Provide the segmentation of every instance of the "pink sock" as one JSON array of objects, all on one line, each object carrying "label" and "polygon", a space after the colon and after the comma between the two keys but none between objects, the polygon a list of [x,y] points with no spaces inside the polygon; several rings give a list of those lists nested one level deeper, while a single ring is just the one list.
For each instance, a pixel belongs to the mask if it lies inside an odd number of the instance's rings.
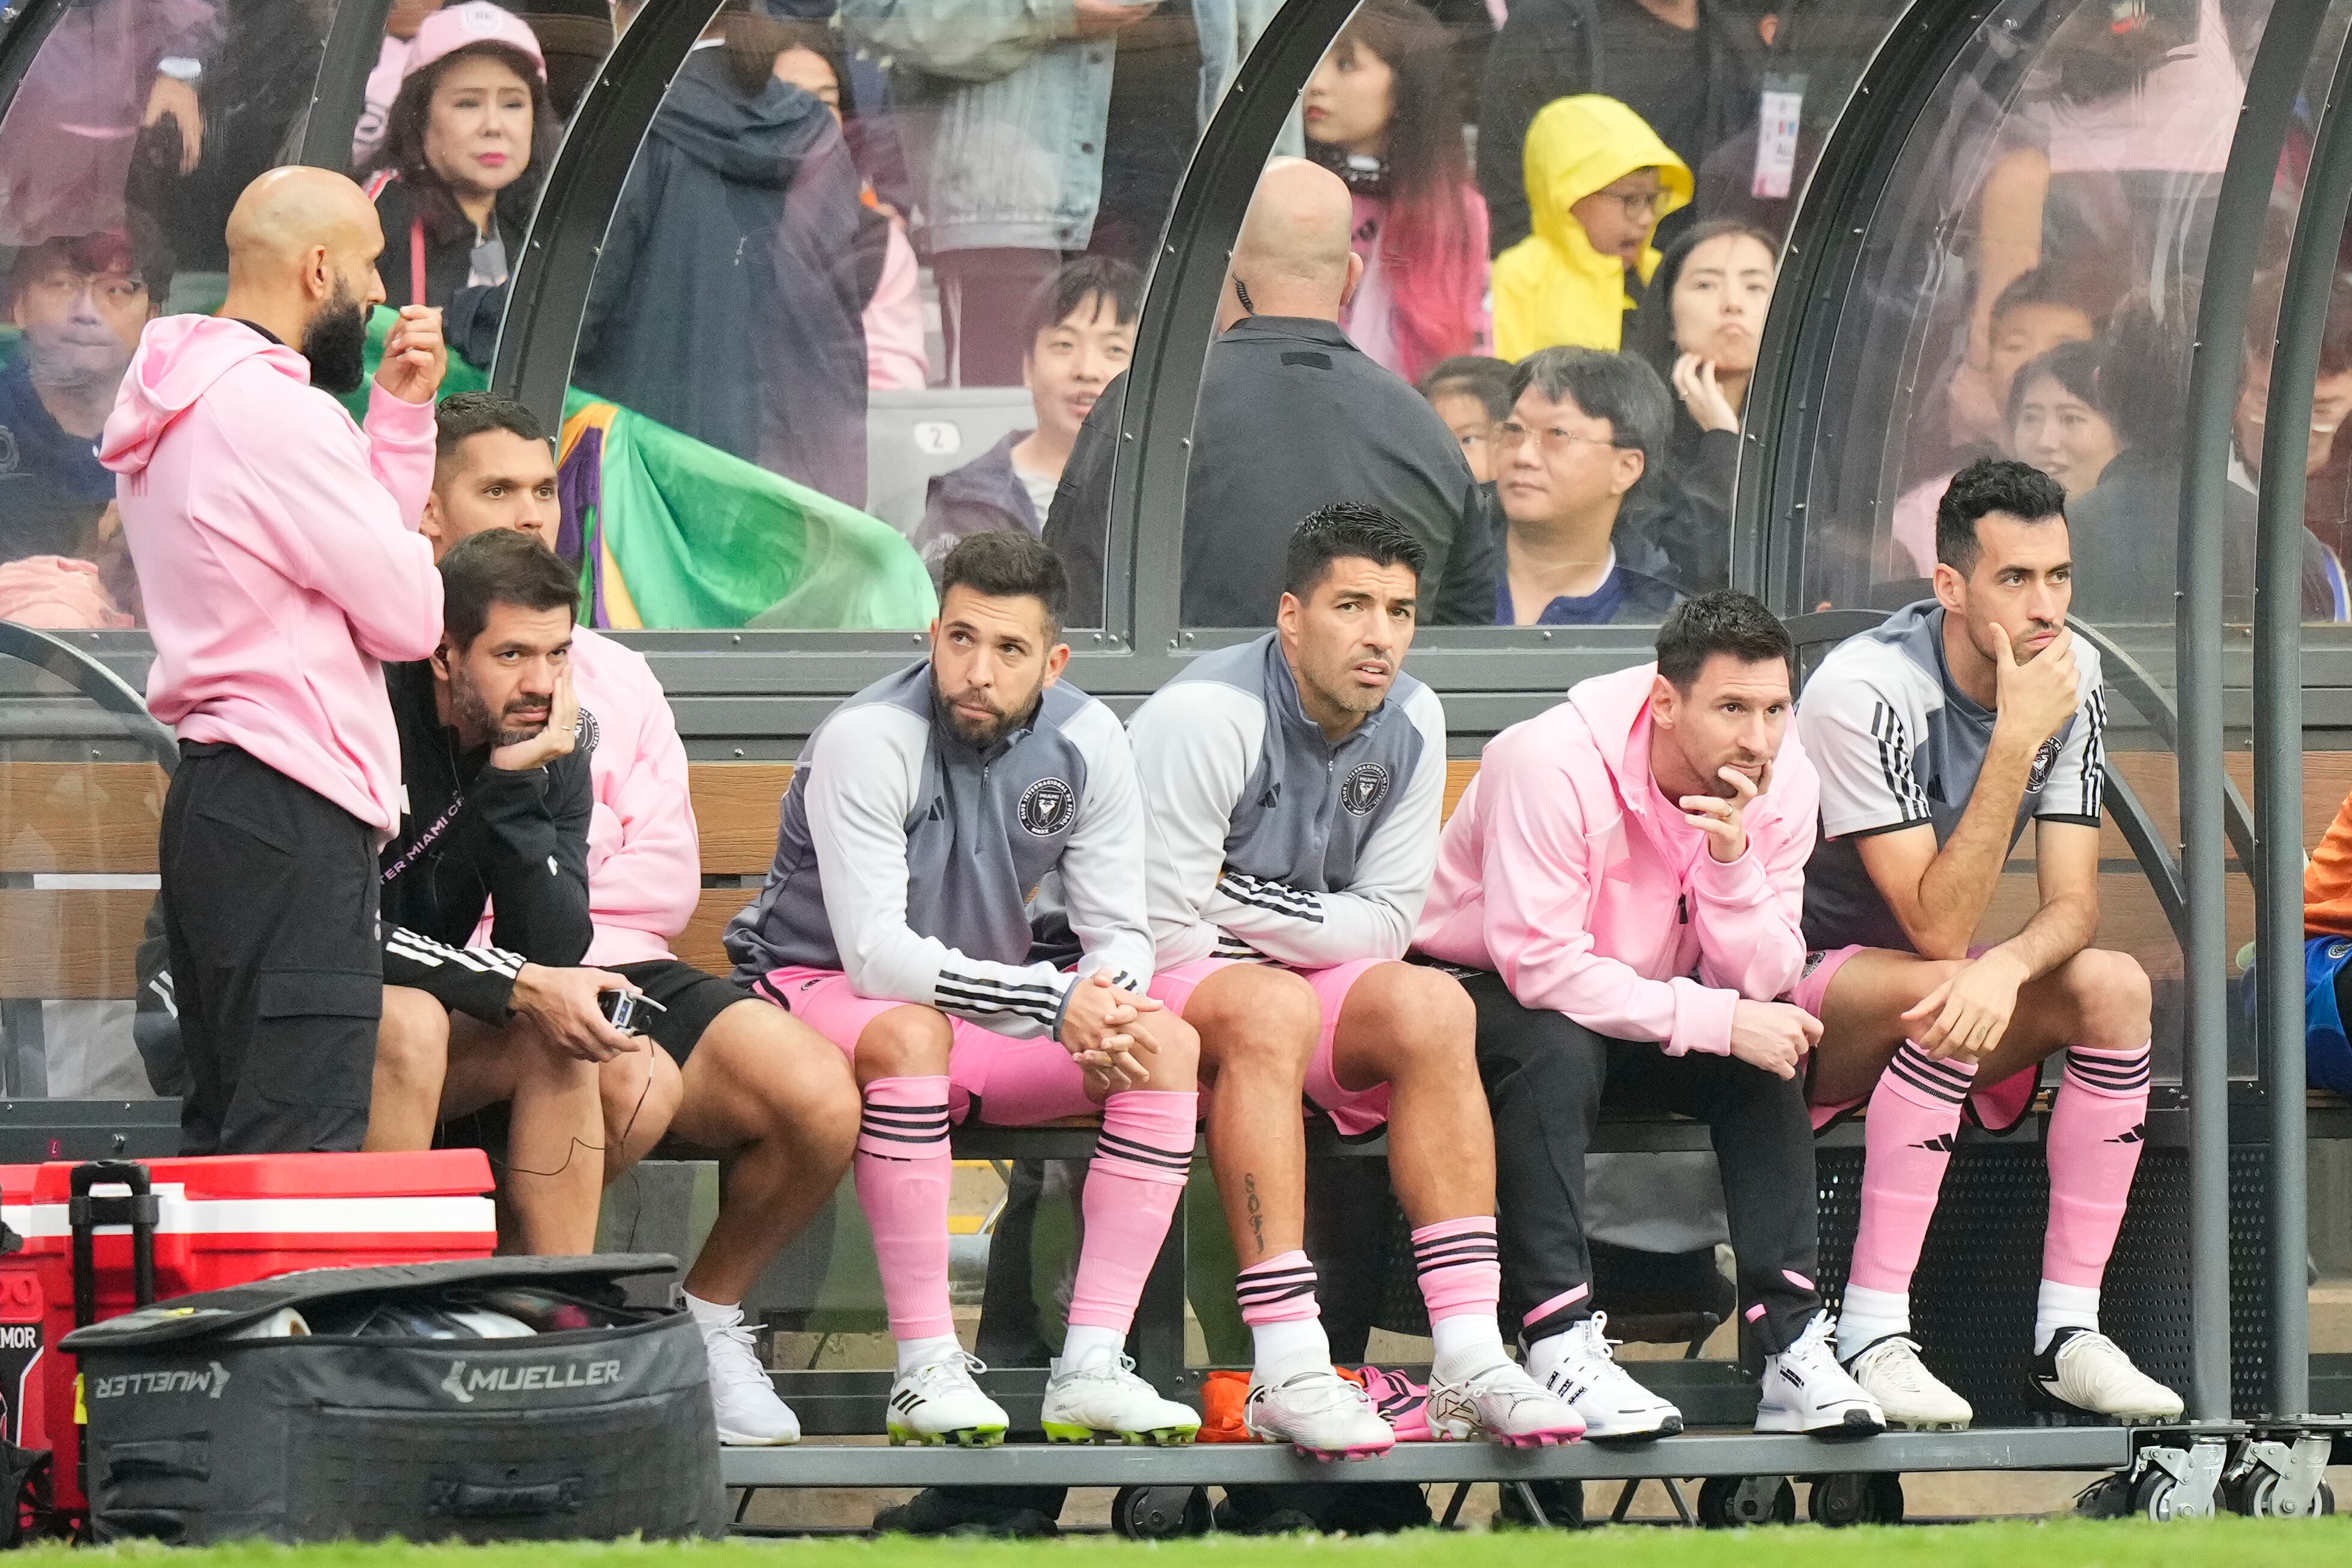
[{"label": "pink sock", "polygon": [[1272,1257],[1240,1271],[1237,1281],[1237,1295],[1244,1322],[1254,1328],[1267,1323],[1318,1319],[1319,1308],[1316,1294],[1317,1278],[1313,1265],[1303,1250],[1293,1250]]},{"label": "pink sock", "polygon": [[1858,1232],[1848,1280],[1851,1284],[1892,1294],[1907,1293],[1935,1209],[1974,1071],[1973,1062],[1932,1060],[1907,1040],[1899,1047],[1871,1096],[1865,1124],[1865,1158]]},{"label": "pink sock", "polygon": [[1131,1091],[1110,1094],[1104,1103],[1104,1121],[1084,1191],[1085,1238],[1066,1322],[1128,1333],[1149,1273],[1160,1252],[1190,1171],[1197,1115],[1197,1092]]},{"label": "pink sock", "polygon": [[899,1341],[954,1335],[949,1289],[948,1203],[952,1167],[949,1138],[949,1078],[938,1075],[876,1080],[865,1088],[862,1126],[852,1164],[856,1191],[871,1231],[892,1335]]},{"label": "pink sock", "polygon": [[2093,1051],[2078,1046],[2068,1050],[2063,1082],[2047,1129],[2046,1155],[2052,1187],[2042,1273],[2045,1280],[2068,1286],[2099,1288],[2123,1218],[2145,1142],[2145,1119],[2150,1080],[2148,1047],[2127,1052]]},{"label": "pink sock", "polygon": [[1444,1221],[1416,1228],[1411,1233],[1420,1284],[1431,1322],[1474,1312],[1492,1321],[1496,1316],[1500,1284],[1499,1255],[1494,1218],[1475,1217]]}]

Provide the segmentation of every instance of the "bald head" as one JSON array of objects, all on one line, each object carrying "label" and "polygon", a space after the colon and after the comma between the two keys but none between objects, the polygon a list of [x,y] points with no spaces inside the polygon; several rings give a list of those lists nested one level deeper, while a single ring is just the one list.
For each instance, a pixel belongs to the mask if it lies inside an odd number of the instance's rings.
[{"label": "bald head", "polygon": [[1221,327],[1247,314],[1307,317],[1336,320],[1361,273],[1361,263],[1351,252],[1352,199],[1345,183],[1332,172],[1301,159],[1283,158],[1270,162],[1258,182],[1230,265],[1230,276],[1241,287],[1227,289]]},{"label": "bald head", "polygon": [[251,275],[257,280],[269,272],[300,267],[309,251],[320,246],[337,252],[366,251],[371,261],[383,246],[383,235],[374,209],[359,185],[341,174],[317,168],[294,166],[269,170],[252,182],[239,197],[227,222],[226,235],[232,275]]},{"label": "bald head", "polygon": [[226,228],[230,287],[220,315],[252,321],[313,358],[313,383],[336,391],[356,384],[367,312],[386,297],[375,265],[385,243],[374,208],[359,186],[341,174],[310,167],[285,167],[267,172],[247,186],[232,211]]}]

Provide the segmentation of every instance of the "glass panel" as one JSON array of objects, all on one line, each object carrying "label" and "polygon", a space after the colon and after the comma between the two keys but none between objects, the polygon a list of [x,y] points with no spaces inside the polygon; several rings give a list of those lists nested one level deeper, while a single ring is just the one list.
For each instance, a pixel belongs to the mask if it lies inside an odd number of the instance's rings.
[{"label": "glass panel", "polygon": [[[2268,0],[2151,0],[2127,16],[2105,4],[2004,5],[1981,26],[1895,152],[1884,206],[1869,217],[1861,266],[1839,320],[1804,496],[1796,604],[1891,607],[1927,596],[1937,556],[1937,504],[1955,472],[1977,456],[2016,457],[2059,482],[2072,527],[2072,614],[2104,634],[2110,759],[2148,811],[2158,843],[2180,842],[2170,729],[2179,484],[2189,356],[2216,199]],[[2313,57],[2294,136],[2277,176],[2240,365],[2234,450],[2223,510],[2225,629],[2233,685],[2242,685],[2252,612],[2253,528],[2280,281],[2308,156],[2311,128],[2352,8],[2337,5]],[[2119,803],[2111,796],[2103,846],[2101,943],[2136,956],[2155,981],[2159,1074],[2178,1075],[2181,955],[2114,825]],[[2315,430],[2303,615],[2313,623],[2343,620],[2342,487],[2329,479],[2343,399],[2327,399],[2332,351]],[[2252,938],[2252,886],[2232,854],[2228,893],[2232,952]],[[2252,1072],[2250,1040],[2234,1029],[2231,1071]],[[2030,913],[2027,844],[2011,872]],[[2242,788],[2248,782],[2242,749],[2230,758]]]},{"label": "glass panel", "polygon": [[[1369,502],[1395,514],[1424,542],[1423,625],[1654,625],[1677,597],[1728,580],[1729,518],[1742,410],[1787,224],[1829,124],[1898,6],[1887,2],[1816,8],[1613,0],[1591,7],[1521,5],[1489,43],[1484,19],[1406,0],[1366,0],[1302,93],[1299,150],[1337,180],[1286,177],[1286,210],[1319,202],[1326,266],[1349,269],[1292,299],[1278,257],[1244,252],[1234,269],[1253,305],[1228,297],[1229,332],[1211,358],[1196,434],[1182,598],[1188,627],[1265,626],[1279,597],[1280,542],[1305,513],[1337,500]],[[1421,389],[1439,420],[1396,395],[1395,376]],[[1465,461],[1434,437],[1442,423]]]},{"label": "glass panel", "polygon": [[1202,122],[1204,72],[1223,76],[1233,61],[1203,46],[1189,5],[1108,8],[1066,37],[970,4],[853,0],[845,5],[730,5],[684,66],[638,154],[602,256],[578,351],[565,438],[567,544],[583,552],[592,618],[606,626],[918,627],[929,618],[939,563],[959,537],[998,527],[1042,532],[1082,421],[1127,364],[1146,267]]},{"label": "glass panel", "polygon": [[142,949],[156,895],[156,845],[165,778],[140,726],[104,711],[53,675],[0,656],[0,1097],[148,1099],[176,1087],[166,1065],[161,1087],[152,1082],[140,1048],[171,1028],[163,998],[142,990],[142,981],[163,967],[159,925],[152,953]]},{"label": "glass panel", "polygon": [[114,476],[98,465],[91,446],[143,325],[160,313],[214,309],[226,291],[225,218],[247,182],[287,157],[310,97],[332,0],[91,0],[66,6],[36,55],[0,125],[0,251],[10,312],[0,327],[0,617],[64,627],[129,626],[141,615],[137,586],[113,512]]}]

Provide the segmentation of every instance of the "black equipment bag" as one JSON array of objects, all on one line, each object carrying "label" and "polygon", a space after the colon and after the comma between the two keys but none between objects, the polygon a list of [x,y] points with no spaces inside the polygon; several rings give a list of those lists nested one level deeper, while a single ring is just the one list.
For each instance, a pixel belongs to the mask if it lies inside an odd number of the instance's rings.
[{"label": "black equipment bag", "polygon": [[[412,1541],[720,1537],[727,1517],[701,1336],[682,1310],[625,1307],[618,1281],[677,1267],[666,1255],[570,1258],[508,1258],[299,1272],[234,1288],[180,1296],[75,1332],[63,1346],[79,1356],[89,1417],[86,1450],[92,1536],[99,1542],[140,1537],[194,1544],[257,1535],[289,1542],[397,1535]],[[566,1320],[605,1323],[508,1338],[390,1338],[320,1333],[289,1337],[234,1338],[289,1306],[309,1318],[350,1321],[368,1305],[466,1307],[499,1290],[524,1290],[580,1304]]]}]

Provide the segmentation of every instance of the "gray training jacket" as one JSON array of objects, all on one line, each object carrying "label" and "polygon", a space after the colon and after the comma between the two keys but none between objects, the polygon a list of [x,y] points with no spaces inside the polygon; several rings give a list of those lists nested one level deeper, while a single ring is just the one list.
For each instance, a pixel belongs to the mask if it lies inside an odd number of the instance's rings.
[{"label": "gray training jacket", "polygon": [[865,689],[825,717],[807,742],[783,800],[776,858],[759,897],[730,924],[723,941],[743,983],[788,965],[842,970],[860,995],[930,1005],[1010,1037],[1054,1036],[1075,980],[1107,967],[1118,985],[1140,990],[1150,981],[1154,959],[1144,917],[1143,811],[1126,737],[1109,709],[1065,681],[1047,689],[1031,723],[985,752],[974,750],[937,716],[928,660]]},{"label": "gray training jacket", "polygon": [[1143,705],[1129,722],[1129,737],[1149,818],[1148,904],[1158,960],[1163,969],[1210,956],[1269,958],[1303,968],[1404,956],[1431,883],[1437,855],[1446,762],[1445,720],[1439,698],[1418,680],[1399,673],[1384,704],[1335,747],[1305,712],[1276,633],[1204,655]]}]

